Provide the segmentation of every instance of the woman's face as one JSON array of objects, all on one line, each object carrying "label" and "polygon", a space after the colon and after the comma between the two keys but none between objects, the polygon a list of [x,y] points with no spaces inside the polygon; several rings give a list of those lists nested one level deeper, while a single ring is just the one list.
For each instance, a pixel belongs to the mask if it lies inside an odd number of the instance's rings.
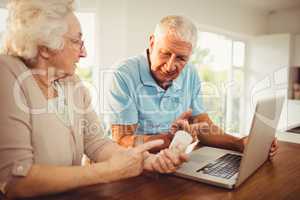
[{"label": "woman's face", "polygon": [[82,38],[82,34],[80,24],[76,16],[72,13],[68,15],[66,19],[68,24],[68,31],[63,36],[65,44],[62,50],[54,51],[56,52],[52,54],[50,59],[49,59],[51,66],[55,67],[59,74],[64,76],[73,75],[75,71],[75,64],[79,61],[81,57],[86,57],[86,52]]}]

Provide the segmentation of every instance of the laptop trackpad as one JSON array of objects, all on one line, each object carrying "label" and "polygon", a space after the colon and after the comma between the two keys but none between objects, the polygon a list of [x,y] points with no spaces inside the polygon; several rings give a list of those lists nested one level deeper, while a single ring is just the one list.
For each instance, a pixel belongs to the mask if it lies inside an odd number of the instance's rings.
[{"label": "laptop trackpad", "polygon": [[192,154],[189,158],[189,161],[199,163],[206,162],[214,159],[215,158],[217,157],[209,155],[204,154],[200,154],[194,153],[196,154]]}]

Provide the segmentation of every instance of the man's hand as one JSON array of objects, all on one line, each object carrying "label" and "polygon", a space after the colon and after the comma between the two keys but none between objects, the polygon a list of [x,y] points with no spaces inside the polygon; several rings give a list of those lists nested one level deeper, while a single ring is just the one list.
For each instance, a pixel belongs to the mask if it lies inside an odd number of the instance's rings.
[{"label": "man's hand", "polygon": [[175,119],[171,126],[170,131],[170,133],[174,135],[178,130],[183,130],[187,132],[191,133],[190,125],[189,124],[189,120],[192,116],[192,110],[191,109],[187,110],[188,111],[182,113],[177,119]]},{"label": "man's hand", "polygon": [[[277,143],[277,138],[275,138],[272,143],[271,147],[269,151],[269,159],[272,160],[277,153],[279,148],[278,141]],[[237,146],[238,144],[239,151],[243,152],[246,145],[247,145],[248,141],[248,137],[244,137],[239,140],[238,141]]]},{"label": "man's hand", "polygon": [[279,147],[278,143],[277,138],[275,138],[272,143],[269,153],[269,159],[272,160],[277,153],[279,148]]},{"label": "man's hand", "polygon": [[175,172],[178,167],[184,162],[185,162],[189,159],[188,158],[187,154],[183,153],[181,152],[183,151],[173,151],[169,149],[165,149],[160,151],[160,153],[156,154],[147,154],[144,163],[144,169],[151,171],[156,171],[160,173],[171,173]]},{"label": "man's hand", "polygon": [[189,120],[192,118],[192,110],[190,109],[187,111],[182,113],[172,124],[170,129],[170,133],[174,135],[178,130],[183,130],[191,134],[191,135],[194,139],[195,140],[199,134],[206,134],[206,135],[210,134],[211,129],[208,122],[206,121],[190,124]]}]

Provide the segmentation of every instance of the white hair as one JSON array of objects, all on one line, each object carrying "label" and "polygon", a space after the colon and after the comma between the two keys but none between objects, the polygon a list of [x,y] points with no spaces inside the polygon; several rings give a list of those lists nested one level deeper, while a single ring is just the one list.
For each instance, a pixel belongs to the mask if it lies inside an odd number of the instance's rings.
[{"label": "white hair", "polygon": [[2,53],[9,55],[17,56],[26,59],[35,59],[38,52],[38,46],[44,46],[54,50],[62,49],[64,45],[63,35],[68,31],[68,26],[65,17],[74,10],[74,0],[46,0],[48,1],[40,0],[10,0],[7,6],[9,15],[7,21],[7,26],[3,36],[3,46]]},{"label": "white hair", "polygon": [[174,34],[182,40],[191,44],[193,49],[197,44],[197,29],[195,25],[191,20],[186,17],[182,16],[170,15],[172,16],[167,16],[162,18],[158,24],[156,26],[154,33],[154,38],[158,38],[167,34]]}]

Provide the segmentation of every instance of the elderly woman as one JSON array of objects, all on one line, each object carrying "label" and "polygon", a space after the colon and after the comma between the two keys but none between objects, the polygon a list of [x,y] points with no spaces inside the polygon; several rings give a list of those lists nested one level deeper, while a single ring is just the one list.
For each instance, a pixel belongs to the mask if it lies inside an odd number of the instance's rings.
[{"label": "elderly woman", "polygon": [[[73,1],[67,0],[54,0],[50,1],[34,0],[11,0],[8,6],[9,13],[7,29],[4,38],[4,44],[3,53],[0,57],[0,89],[1,99],[0,130],[0,191],[11,198],[36,196],[60,192],[84,186],[101,183],[106,183],[138,175],[144,170],[157,171],[163,173],[175,172],[177,166],[186,160],[186,155],[169,150],[165,150],[156,155],[151,154],[146,151],[163,143],[160,141],[154,141],[129,149],[122,148],[103,136],[103,132],[97,117],[90,105],[91,101],[87,90],[74,73],[76,63],[86,55],[79,22],[73,12]],[[84,153],[96,163],[86,166],[80,166],[82,157]]]}]

